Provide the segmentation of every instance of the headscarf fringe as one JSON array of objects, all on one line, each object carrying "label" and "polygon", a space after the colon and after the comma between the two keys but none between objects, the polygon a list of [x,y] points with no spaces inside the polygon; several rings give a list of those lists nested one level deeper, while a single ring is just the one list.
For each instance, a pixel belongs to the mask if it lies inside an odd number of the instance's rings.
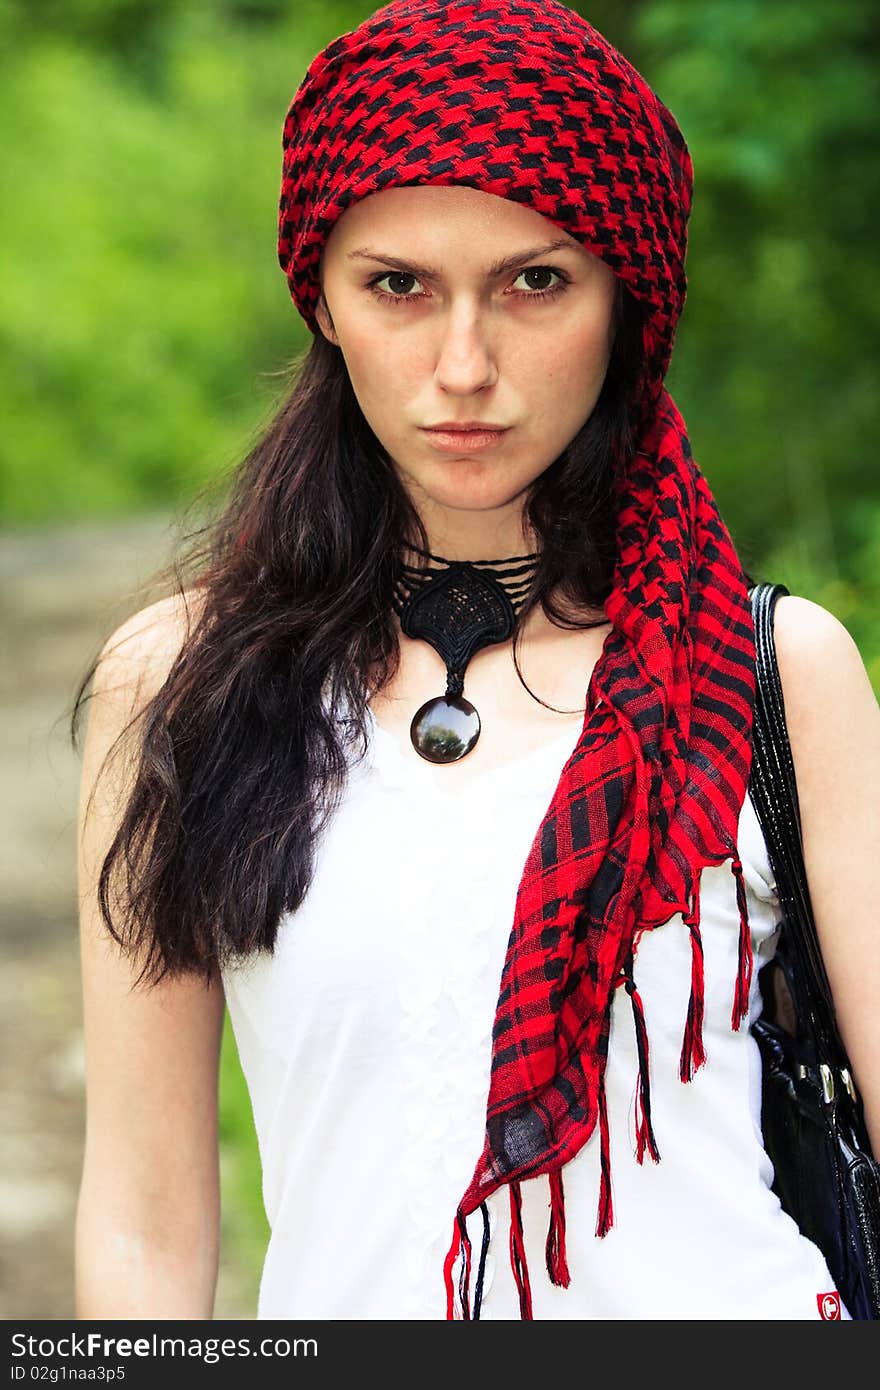
[{"label": "headscarf fringe", "polygon": [[[455,1217],[452,1241],[444,1261],[444,1279],[446,1294],[446,1320],[471,1320],[470,1303],[470,1284],[472,1249],[464,1215],[459,1210]],[[479,1320],[482,1300],[486,1260],[490,1239],[490,1230],[488,1209],[484,1200],[480,1205],[483,1222],[483,1231],[474,1298],[473,1320]],[[453,1269],[459,1255],[463,1258],[458,1281],[459,1304],[456,1309]]]},{"label": "headscarf fringe", "polygon": [[470,1282],[472,1249],[469,1235],[467,1230],[465,1217],[459,1212],[458,1219],[461,1235],[461,1249],[463,1257],[459,1277],[459,1296],[463,1320],[470,1320]]},{"label": "headscarf fringe", "polygon": [[600,1157],[601,1173],[599,1201],[595,1236],[604,1237],[613,1224],[613,1198],[611,1182],[610,1145],[604,1071],[598,1088],[598,1108],[600,1131]]},{"label": "headscarf fringe", "polygon": [[740,918],[738,969],[731,1018],[732,1029],[738,1031],[742,1020],[748,1016],[753,968],[753,955],[742,864],[737,854],[732,861],[731,868],[736,880],[737,900]]},{"label": "headscarf fringe", "polygon": [[446,1320],[452,1320],[456,1318],[454,1291],[452,1272],[453,1266],[459,1254],[461,1243],[461,1231],[457,1214],[453,1224],[453,1234],[451,1244],[444,1260],[443,1270],[446,1295]]},{"label": "headscarf fringe", "polygon": [[486,1260],[490,1239],[490,1226],[488,1209],[485,1200],[479,1205],[483,1220],[483,1233],[475,1290],[473,1319],[479,1321],[482,1299]]},{"label": "headscarf fringe", "polygon": [[649,1045],[643,1004],[634,981],[634,953],[631,947],[624,968],[624,986],[630,997],[633,1015],[638,1055],[638,1071],[635,1100],[636,1156],[639,1163],[643,1163],[646,1150],[655,1163],[661,1159],[652,1126],[649,1061]]},{"label": "headscarf fringe", "polygon": [[679,1073],[682,1082],[688,1082],[706,1059],[702,1036],[704,1009],[704,971],[703,948],[700,927],[700,882],[699,877],[694,886],[691,911],[682,918],[690,931],[692,961],[691,976],[691,990],[680,1058]]},{"label": "headscarf fringe", "polygon": [[511,1215],[510,1224],[510,1259],[519,1297],[521,1320],[533,1320],[530,1286],[523,1234],[520,1183],[515,1180],[509,1183]]},{"label": "headscarf fringe", "polygon": [[550,1201],[551,1214],[545,1250],[548,1275],[554,1285],[569,1287],[570,1277],[566,1258],[564,1193],[561,1170],[555,1170],[549,1173]]}]

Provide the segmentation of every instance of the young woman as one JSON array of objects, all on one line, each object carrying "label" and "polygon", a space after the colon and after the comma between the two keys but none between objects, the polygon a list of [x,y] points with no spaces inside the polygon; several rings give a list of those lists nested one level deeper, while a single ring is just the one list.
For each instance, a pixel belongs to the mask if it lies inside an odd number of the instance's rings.
[{"label": "young woman", "polygon": [[[259,1318],[815,1318],[833,1284],[822,1253],[780,1208],[761,1141],[758,970],[774,953],[779,901],[748,788],[755,681],[749,583],[664,382],[683,301],[692,164],[673,116],[634,70],[586,21],[553,0],[442,4],[396,0],[315,57],[286,117],[278,251],[294,303],[315,336],[286,402],[242,468],[190,586],[137,613],[108,639],[94,674],[80,806],[82,953],[88,1083],[87,1142],[77,1225],[77,1298],[80,1317],[211,1317],[218,1255],[217,1066],[224,1002],[228,1004],[256,1118],[270,1227]],[[798,781],[810,886],[829,975],[875,1147],[880,1146],[880,974],[874,927],[880,880],[880,711],[849,632],[824,608],[793,595],[777,602],[776,638]]]}]

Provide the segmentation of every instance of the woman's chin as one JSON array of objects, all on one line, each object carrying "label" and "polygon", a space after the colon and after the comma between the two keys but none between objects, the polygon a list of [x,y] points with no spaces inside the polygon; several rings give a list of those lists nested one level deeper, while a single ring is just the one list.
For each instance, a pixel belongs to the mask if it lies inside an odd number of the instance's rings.
[{"label": "woman's chin", "polygon": [[486,469],[475,469],[472,460],[453,460],[445,466],[446,476],[438,478],[436,474],[418,479],[411,477],[402,479],[416,507],[424,505],[459,511],[486,511],[497,510],[510,506],[513,502],[522,497],[534,480],[530,478],[512,486],[509,478],[492,477]]}]

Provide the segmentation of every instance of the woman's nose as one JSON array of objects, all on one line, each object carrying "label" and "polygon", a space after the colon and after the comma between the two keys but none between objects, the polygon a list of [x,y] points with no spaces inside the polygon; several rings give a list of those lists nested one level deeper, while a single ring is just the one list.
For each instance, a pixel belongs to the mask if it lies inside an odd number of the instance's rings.
[{"label": "woman's nose", "polygon": [[441,329],[437,353],[436,375],[439,385],[452,392],[472,391],[493,382],[497,376],[496,351],[485,315],[475,308],[463,306],[460,310],[454,308],[446,317]]}]

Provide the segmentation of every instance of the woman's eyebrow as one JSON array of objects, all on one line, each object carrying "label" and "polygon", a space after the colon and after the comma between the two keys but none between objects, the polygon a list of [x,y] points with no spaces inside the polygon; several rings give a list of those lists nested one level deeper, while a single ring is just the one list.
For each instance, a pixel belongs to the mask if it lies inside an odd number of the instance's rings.
[{"label": "woman's eyebrow", "polygon": [[[516,268],[538,257],[561,250],[579,251],[569,240],[559,239],[539,245],[496,261],[489,267],[488,274],[492,278]],[[412,274],[429,278],[439,278],[440,272],[434,268],[418,264],[395,255],[377,251],[367,247],[360,247],[348,253],[347,260],[365,259],[392,265]]]}]

